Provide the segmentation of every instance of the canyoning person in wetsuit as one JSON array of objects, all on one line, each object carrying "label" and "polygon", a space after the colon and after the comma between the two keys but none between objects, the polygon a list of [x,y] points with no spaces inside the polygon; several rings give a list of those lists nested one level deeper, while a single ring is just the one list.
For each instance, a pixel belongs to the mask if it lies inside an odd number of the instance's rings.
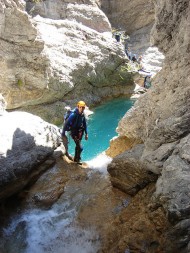
[{"label": "canyoning person in wetsuit", "polygon": [[66,150],[66,154],[69,158],[68,149],[68,140],[66,135],[65,134],[66,131],[70,131],[70,134],[76,145],[75,150],[75,152],[74,161],[79,163],[81,159],[81,153],[83,149],[81,143],[82,138],[84,133],[85,133],[85,140],[88,140],[87,126],[86,119],[84,114],[84,110],[86,105],[84,101],[80,101],[77,103],[77,107],[72,111],[67,120],[65,120],[65,125],[64,123],[62,134],[63,142],[65,145]]}]

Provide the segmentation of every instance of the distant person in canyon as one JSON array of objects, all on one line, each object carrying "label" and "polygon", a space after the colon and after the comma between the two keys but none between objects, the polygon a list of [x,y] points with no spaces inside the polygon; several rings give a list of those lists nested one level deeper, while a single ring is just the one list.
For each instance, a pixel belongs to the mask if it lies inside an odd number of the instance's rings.
[{"label": "distant person in canyon", "polygon": [[129,47],[128,49],[127,47],[126,52],[127,57],[128,55],[129,60],[131,60],[132,56],[132,54]]},{"label": "distant person in canyon", "polygon": [[115,38],[117,42],[120,42],[121,35],[119,34],[115,34]]},{"label": "distant person in canyon", "polygon": [[135,62],[137,61],[136,55],[134,54],[132,58],[132,61]]},{"label": "distant person in canyon", "polygon": [[77,103],[77,107],[74,110],[70,111],[70,115],[68,115],[68,117],[65,121],[63,128],[62,135],[63,143],[65,146],[66,150],[66,154],[70,159],[70,156],[68,152],[68,139],[66,135],[66,131],[69,131],[71,136],[74,141],[76,145],[75,148],[75,152],[74,161],[78,163],[80,163],[81,158],[81,154],[83,150],[81,143],[84,134],[85,132],[85,140],[88,140],[87,126],[86,119],[84,114],[84,110],[86,106],[85,102],[84,101],[80,101]]},{"label": "distant person in canyon", "polygon": [[144,88],[148,89],[149,88],[151,87],[151,75],[149,75],[145,77],[144,80]]},{"label": "distant person in canyon", "polygon": [[142,56],[141,54],[138,58],[137,62],[140,64],[141,64],[142,60]]}]

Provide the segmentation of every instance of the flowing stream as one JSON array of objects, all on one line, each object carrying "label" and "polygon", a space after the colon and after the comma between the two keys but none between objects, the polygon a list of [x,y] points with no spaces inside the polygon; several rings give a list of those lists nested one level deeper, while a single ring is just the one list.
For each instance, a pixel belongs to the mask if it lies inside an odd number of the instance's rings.
[{"label": "flowing stream", "polygon": [[[30,202],[15,207],[14,211],[6,221],[0,228],[0,253],[95,253],[99,251],[106,240],[107,231],[111,229],[110,224],[113,219],[122,209],[126,207],[129,201],[129,197],[115,189],[111,185],[107,171],[107,165],[112,159],[101,153],[109,147],[109,140],[116,135],[115,129],[116,129],[118,122],[128,109],[133,105],[133,101],[123,98],[110,101],[96,108],[88,121],[89,137],[88,141],[84,143],[83,160],[87,161],[90,169],[85,169],[81,168],[77,165],[71,170],[60,168],[66,170],[70,178],[64,189],[64,193],[60,197],[50,208],[42,208],[35,206]],[[55,165],[55,170],[62,165]]]}]

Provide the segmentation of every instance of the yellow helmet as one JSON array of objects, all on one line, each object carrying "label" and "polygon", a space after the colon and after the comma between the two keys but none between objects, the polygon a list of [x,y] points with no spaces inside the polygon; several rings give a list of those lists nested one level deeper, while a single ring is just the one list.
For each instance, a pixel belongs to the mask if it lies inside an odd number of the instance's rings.
[{"label": "yellow helmet", "polygon": [[77,106],[85,107],[86,105],[84,101],[79,101],[77,104]]}]

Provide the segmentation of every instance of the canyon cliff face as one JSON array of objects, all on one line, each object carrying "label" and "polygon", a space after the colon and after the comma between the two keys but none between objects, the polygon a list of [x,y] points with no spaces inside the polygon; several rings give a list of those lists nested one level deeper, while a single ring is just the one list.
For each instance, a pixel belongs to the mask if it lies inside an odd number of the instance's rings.
[{"label": "canyon cliff face", "polygon": [[154,18],[154,5],[152,1],[150,0],[141,0],[133,1],[127,0],[117,1],[101,0],[101,7],[102,9],[106,14],[110,21],[113,26],[113,27],[125,30],[129,35],[138,30],[145,27],[151,25],[149,24],[153,24]]},{"label": "canyon cliff face", "polygon": [[[39,164],[49,157],[60,143],[60,134],[58,129],[36,118],[35,119],[19,113],[20,117],[16,115],[17,123],[13,128],[6,129],[6,119],[11,126],[11,116],[6,115],[5,111],[6,101],[8,109],[38,105],[42,103],[50,103],[60,100],[62,105],[56,104],[62,114],[63,102],[75,102],[80,97],[90,103],[98,102],[104,97],[130,92],[125,84],[130,76],[124,74],[124,81],[119,74],[123,74],[121,66],[126,59],[121,45],[117,44],[111,37],[111,28],[105,16],[98,8],[96,2],[100,6],[104,1],[68,1],[44,1],[35,5],[27,0],[27,10],[31,16],[26,13],[23,1],[0,1],[1,65],[0,87],[5,100],[1,97],[1,127],[1,166],[2,176],[1,180],[2,198],[11,195],[25,186],[28,182],[28,175],[35,170]],[[189,1],[155,0],[156,19],[151,37],[152,43],[160,49],[166,56],[163,68],[152,82],[152,88],[137,101],[135,105],[124,117],[119,124],[117,131],[122,139],[128,139],[130,150],[118,155],[108,167],[111,178],[112,184],[134,197],[124,212],[113,223],[113,230],[103,252],[124,252],[131,249],[135,252],[178,252],[188,253],[190,249],[189,225],[190,221],[190,197],[189,193],[190,169],[189,163],[190,159],[189,147],[190,143],[189,124],[190,120],[189,103],[189,86],[190,77],[189,64],[190,34],[190,8]],[[150,31],[153,22],[148,19],[142,26],[135,23],[133,28],[129,17],[129,31],[132,39],[134,34],[143,34],[141,28]],[[23,116],[27,122],[36,120],[37,128],[28,133],[28,126],[22,123]],[[101,18],[101,26],[92,22],[84,10],[88,10],[95,20]],[[26,146],[22,146],[22,150],[29,158],[25,160],[19,152],[21,136]],[[132,14],[132,8],[128,0],[128,13]],[[9,165],[8,170],[4,171],[4,164]],[[4,135],[5,130],[9,131],[7,139]],[[114,0],[109,3],[117,6]],[[11,155],[6,159],[6,153]],[[9,179],[10,184],[5,188]],[[46,133],[50,140],[46,140]],[[19,157],[20,164],[16,163]],[[17,127],[22,130],[15,131]],[[26,176],[23,181],[22,174]],[[142,7],[146,6],[147,0]]]},{"label": "canyon cliff face", "polygon": [[[106,16],[98,7],[95,1],[54,1],[50,0],[33,3],[33,1],[18,1],[10,0],[0,2],[0,20],[1,48],[0,52],[1,62],[0,90],[7,103],[7,109],[23,108],[30,111],[29,107],[44,104],[50,104],[56,102],[55,109],[48,118],[50,120],[53,114],[60,113],[62,121],[62,115],[63,109],[66,103],[75,104],[77,100],[84,99],[89,105],[95,103],[100,102],[101,98],[116,95],[130,93],[132,88],[129,87],[132,82],[130,75],[122,70],[122,66],[127,60],[122,45],[116,42],[112,37],[111,26]],[[52,111],[50,107],[43,109],[49,112]]]},{"label": "canyon cliff face", "polygon": [[[142,168],[158,175],[158,179],[156,183],[156,188],[151,201],[162,207],[169,222],[172,226],[166,234],[167,248],[164,248],[162,252],[189,252],[190,246],[190,239],[188,229],[190,221],[189,218],[190,214],[189,209],[190,197],[189,193],[190,173],[189,160],[190,162],[189,150],[190,130],[189,132],[190,113],[189,109],[190,99],[189,89],[190,75],[190,62],[189,58],[190,40],[190,6],[189,1],[185,0],[181,1],[159,1],[155,1],[156,18],[152,35],[151,40],[166,56],[163,68],[156,76],[153,82],[152,88],[137,101],[134,106],[123,118],[120,122],[117,130],[120,136],[127,136],[127,138],[134,140],[138,143],[141,143],[143,151],[139,155],[137,167]],[[115,182],[123,188],[125,180],[123,175],[121,180],[118,169],[114,170],[113,164],[121,164],[122,160],[124,167],[125,158],[128,159],[130,152],[130,157],[136,157],[136,147],[127,152],[121,157],[117,156],[113,161],[109,168],[113,183]],[[130,181],[128,177],[128,166],[126,166],[125,173],[126,178]],[[174,245],[169,245],[172,239]],[[134,158],[131,158],[134,162]]]},{"label": "canyon cliff face", "polygon": [[101,8],[105,13],[108,17],[111,24],[115,30],[125,32],[125,35],[127,35],[127,39],[125,41],[126,46],[133,55],[135,54],[137,57],[142,56],[142,65],[145,70],[153,73],[157,73],[162,67],[162,63],[164,59],[164,55],[159,51],[157,47],[153,46],[150,40],[150,36],[151,30],[154,24],[155,16],[155,12],[154,5],[152,0],[134,1],[127,0],[117,1],[113,0],[111,1],[105,0],[101,0]]}]

